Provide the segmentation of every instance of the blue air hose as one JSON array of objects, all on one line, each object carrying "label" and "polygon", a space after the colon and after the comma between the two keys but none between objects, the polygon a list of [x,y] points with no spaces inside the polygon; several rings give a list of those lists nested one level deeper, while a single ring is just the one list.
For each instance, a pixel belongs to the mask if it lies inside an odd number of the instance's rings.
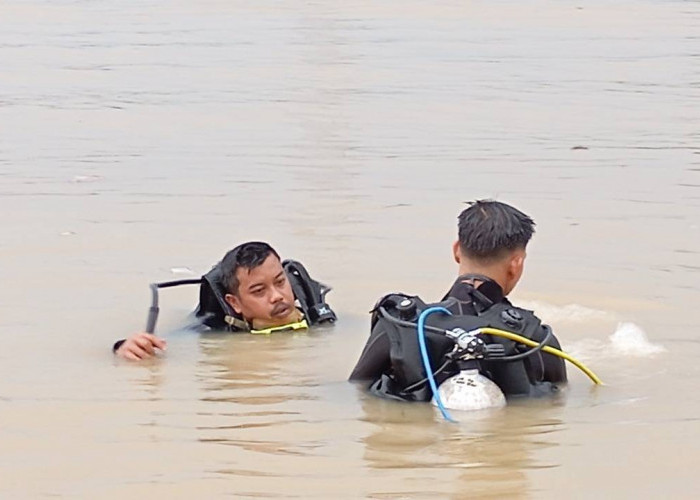
[{"label": "blue air hose", "polygon": [[430,307],[421,312],[419,316],[417,328],[419,345],[424,368],[436,403],[445,420],[452,422],[456,422],[450,415],[442,403],[434,377],[433,372],[428,355],[425,337],[425,320],[431,313],[440,312],[450,315],[453,313],[443,307]]}]

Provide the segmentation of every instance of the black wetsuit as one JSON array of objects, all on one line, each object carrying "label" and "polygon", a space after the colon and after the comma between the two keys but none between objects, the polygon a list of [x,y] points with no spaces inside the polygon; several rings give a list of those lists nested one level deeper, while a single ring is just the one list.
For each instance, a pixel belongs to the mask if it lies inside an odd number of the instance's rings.
[{"label": "black wetsuit", "polygon": [[[538,352],[526,358],[522,362],[493,364],[486,374],[496,382],[507,397],[518,396],[531,396],[547,394],[557,390],[556,384],[566,382],[567,378],[564,360],[551,354]],[[372,392],[385,396],[403,399],[415,399],[415,395],[405,397],[392,379],[392,341],[388,332],[378,322],[373,329],[360,358],[350,376],[350,380],[368,382]],[[457,299],[460,315],[476,316],[478,311],[484,311],[496,304],[503,304],[513,307],[503,294],[502,288],[492,280],[487,280],[474,287],[473,276],[460,276],[456,281],[443,300],[450,298]],[[545,339],[549,329],[538,321],[536,330],[529,337],[538,343]],[[547,344],[560,350],[560,345],[555,336],[551,335]],[[504,365],[513,365],[522,363],[520,370]],[[418,396],[418,399],[430,396]]]}]

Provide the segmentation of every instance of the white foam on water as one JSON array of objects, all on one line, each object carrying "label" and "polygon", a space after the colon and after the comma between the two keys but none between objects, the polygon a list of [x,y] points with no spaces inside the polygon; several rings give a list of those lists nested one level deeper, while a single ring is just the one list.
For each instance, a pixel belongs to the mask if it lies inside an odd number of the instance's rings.
[{"label": "white foam on water", "polygon": [[607,339],[583,338],[572,341],[566,341],[564,347],[565,352],[582,361],[587,362],[595,359],[627,357],[632,358],[650,357],[666,351],[666,347],[651,342],[644,331],[637,325],[631,322],[620,322],[614,332]]},{"label": "white foam on water", "polygon": [[562,329],[559,324],[565,323],[608,322],[616,320],[617,316],[613,313],[576,304],[569,304],[561,306],[535,301],[519,301],[518,305],[525,308],[534,310],[536,315],[544,322],[555,326],[555,333],[563,343],[564,351],[582,361],[586,362],[596,359],[615,357],[641,358],[654,356],[667,350],[663,345],[652,343],[644,331],[637,325],[631,322],[618,322],[614,332],[607,338],[596,338],[595,332],[600,332],[602,324],[591,325],[591,331],[592,337],[587,336],[583,338],[569,339],[562,333],[566,328]]},{"label": "white foam on water", "polygon": [[612,350],[618,355],[633,357],[649,357],[666,351],[665,347],[659,344],[654,344],[648,340],[646,333],[640,327],[633,323],[629,322],[623,322],[618,324],[616,330],[609,338]]}]

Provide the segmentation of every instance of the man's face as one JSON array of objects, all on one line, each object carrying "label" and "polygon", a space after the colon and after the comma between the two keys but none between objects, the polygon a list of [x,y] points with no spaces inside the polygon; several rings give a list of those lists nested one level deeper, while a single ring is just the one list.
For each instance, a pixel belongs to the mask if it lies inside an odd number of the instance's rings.
[{"label": "man's face", "polygon": [[235,272],[239,283],[238,293],[234,294],[226,294],[225,299],[232,308],[259,329],[285,325],[299,320],[299,314],[294,304],[295,298],[290,284],[279,260],[275,255],[270,254],[261,265],[252,269],[240,268]]}]

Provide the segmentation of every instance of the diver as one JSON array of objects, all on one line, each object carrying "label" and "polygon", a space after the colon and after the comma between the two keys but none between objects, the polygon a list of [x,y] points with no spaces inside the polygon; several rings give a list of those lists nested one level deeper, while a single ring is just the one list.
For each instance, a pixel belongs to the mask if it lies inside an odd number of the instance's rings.
[{"label": "diver", "polygon": [[[527,245],[533,234],[535,223],[531,218],[510,205],[492,200],[477,200],[461,212],[458,218],[458,240],[453,245],[454,258],[459,267],[459,276],[437,307],[451,315],[439,320],[434,314],[433,324],[443,322],[443,330],[434,327],[426,334],[427,348],[418,345],[416,313],[431,307],[416,297],[403,294],[391,294],[381,298],[372,312],[372,329],[365,347],[349,379],[365,383],[371,393],[387,398],[414,401],[430,401],[433,395],[418,348],[424,349],[435,371],[432,375],[440,383],[459,372],[458,361],[454,356],[456,341],[444,334],[456,326],[458,332],[483,327],[512,331],[537,343],[538,348],[525,352],[521,344],[487,335],[483,336],[492,346],[493,360],[482,355],[478,363],[478,371],[496,384],[506,398],[544,395],[558,392],[559,386],[568,380],[563,358],[542,351],[544,344],[560,350],[559,343],[549,327],[541,323],[532,312],[513,306],[506,298],[520,280],[523,271]],[[498,356],[511,362],[499,362]]]},{"label": "diver", "polygon": [[158,289],[185,284],[200,284],[200,302],[194,313],[195,321],[193,327],[199,330],[212,330],[266,334],[277,331],[307,329],[310,325],[335,322],[336,316],[324,299],[330,288],[312,279],[302,264],[293,260],[282,261],[276,251],[267,243],[254,241],[241,244],[228,252],[211,271],[199,279],[152,284],[154,302],[150,311],[146,330],[114,343],[113,352],[119,357],[132,360],[148,359],[167,347],[165,340],[153,334],[158,311]]}]

